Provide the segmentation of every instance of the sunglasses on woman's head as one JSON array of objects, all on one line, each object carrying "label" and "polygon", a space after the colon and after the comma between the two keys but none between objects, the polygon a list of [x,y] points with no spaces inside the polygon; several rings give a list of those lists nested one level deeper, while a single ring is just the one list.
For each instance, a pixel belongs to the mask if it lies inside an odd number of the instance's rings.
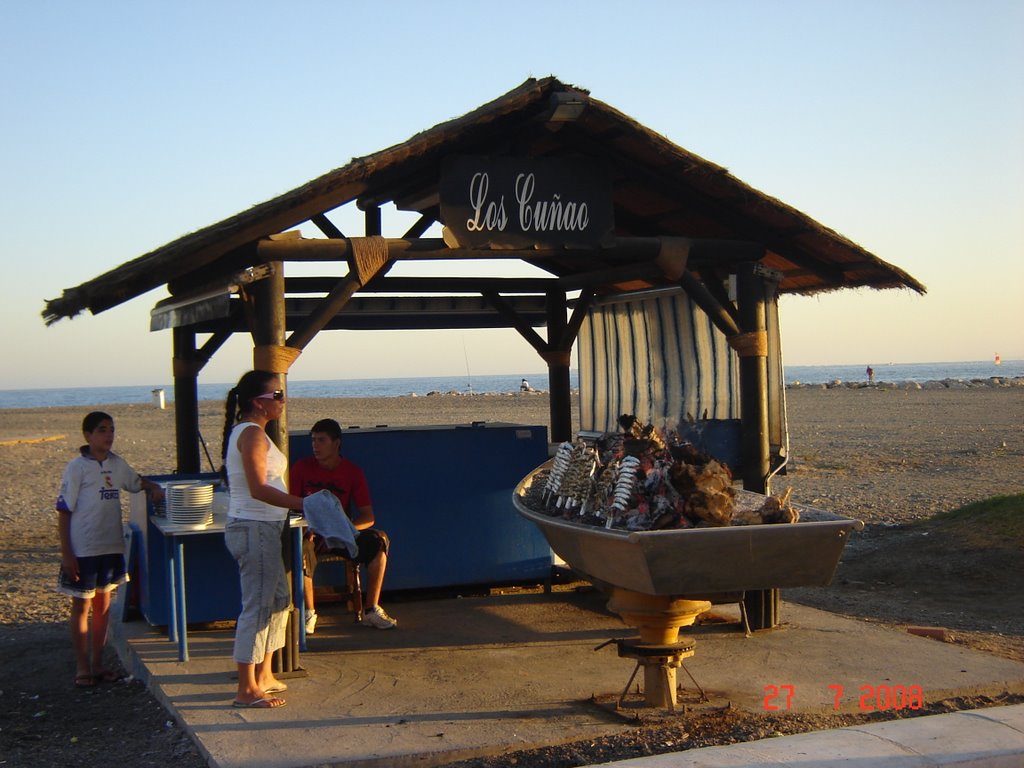
[{"label": "sunglasses on woman's head", "polygon": [[285,392],[279,389],[272,392],[264,393],[253,398],[256,399],[272,399],[278,401],[283,401],[285,398]]}]

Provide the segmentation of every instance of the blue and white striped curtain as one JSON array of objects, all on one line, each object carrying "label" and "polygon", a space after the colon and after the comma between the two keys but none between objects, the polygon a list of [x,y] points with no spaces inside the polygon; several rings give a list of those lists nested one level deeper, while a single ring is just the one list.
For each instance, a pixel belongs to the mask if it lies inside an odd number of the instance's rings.
[{"label": "blue and white striped curtain", "polygon": [[581,431],[616,431],[619,414],[633,414],[643,423],[670,430],[687,421],[709,419],[740,419],[740,404],[738,359],[721,333],[702,310],[682,291],[607,303],[592,308],[581,327],[578,339]]}]

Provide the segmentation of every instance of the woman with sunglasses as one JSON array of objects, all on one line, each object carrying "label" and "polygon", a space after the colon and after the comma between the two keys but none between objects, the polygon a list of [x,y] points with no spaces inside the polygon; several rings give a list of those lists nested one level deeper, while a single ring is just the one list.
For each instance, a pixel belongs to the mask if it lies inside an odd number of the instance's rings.
[{"label": "woman with sunglasses", "polygon": [[238,688],[234,703],[235,707],[274,708],[285,705],[285,699],[271,695],[283,691],[288,687],[273,676],[272,653],[284,645],[290,595],[282,557],[281,537],[290,509],[302,509],[302,499],[287,492],[287,459],[266,433],[267,423],[281,418],[285,397],[276,373],[254,370],[246,373],[228,393],[222,451],[229,490],[229,518],[225,528],[225,544],[239,566],[242,608],[237,622],[233,656],[238,668]]}]

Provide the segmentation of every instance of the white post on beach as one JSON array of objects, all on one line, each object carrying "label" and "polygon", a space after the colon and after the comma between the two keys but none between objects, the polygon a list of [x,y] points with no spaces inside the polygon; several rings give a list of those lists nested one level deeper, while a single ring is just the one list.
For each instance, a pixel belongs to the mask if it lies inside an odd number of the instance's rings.
[{"label": "white post on beach", "polygon": [[157,388],[152,390],[153,405],[159,409],[165,409],[165,390],[161,388]]}]

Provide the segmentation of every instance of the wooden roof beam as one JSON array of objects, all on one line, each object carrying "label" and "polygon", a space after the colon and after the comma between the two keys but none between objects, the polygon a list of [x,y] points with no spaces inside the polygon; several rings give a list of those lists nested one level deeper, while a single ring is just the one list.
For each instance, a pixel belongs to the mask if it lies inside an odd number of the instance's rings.
[{"label": "wooden roof beam", "polygon": [[433,224],[439,220],[440,214],[439,207],[435,207],[425,210],[421,216],[403,235],[403,239],[416,239],[421,237]]},{"label": "wooden roof beam", "polygon": [[482,295],[497,311],[499,315],[507,321],[511,327],[515,328],[526,341],[531,344],[538,353],[544,353],[548,348],[548,344],[532,328],[530,323],[522,317],[518,313],[509,302],[505,301],[500,295],[493,291],[483,291]]},{"label": "wooden roof beam", "polygon": [[718,302],[716,298],[698,278],[690,271],[686,271],[678,282],[687,294],[708,316],[716,327],[728,337],[740,333],[740,328],[736,317]]},{"label": "wooden roof beam", "polygon": [[[387,239],[390,259],[426,260],[437,259],[457,260],[462,259],[517,259],[538,262],[548,259],[569,263],[592,264],[595,257],[614,263],[653,260],[661,250],[662,237],[628,237],[618,239],[613,247],[586,249],[530,249],[514,250],[475,248],[449,248],[441,238],[399,239]],[[305,238],[282,240],[259,240],[256,253],[261,261],[338,261],[347,259],[351,251],[348,240]],[[755,242],[693,238],[673,238],[690,241],[690,258],[700,262],[715,263],[755,260],[763,253],[763,246]]]},{"label": "wooden roof beam", "polygon": [[717,301],[721,306],[732,318],[737,325],[739,324],[739,317],[738,310],[733,301],[729,296],[722,279],[716,274],[714,270],[702,270],[696,273],[704,287]]},{"label": "wooden roof beam", "polygon": [[583,290],[578,298],[574,303],[574,307],[569,320],[565,328],[565,334],[567,338],[572,340],[569,346],[574,343],[576,338],[590,308],[594,302],[594,293],[588,290]]},{"label": "wooden roof beam", "polygon": [[664,282],[664,275],[662,269],[652,261],[648,262],[624,264],[605,268],[584,273],[573,273],[557,278],[557,283],[560,288],[568,291],[584,289],[590,289],[622,283],[640,281],[648,282],[652,285]]},{"label": "wooden roof beam", "polygon": [[[456,293],[479,294],[483,290],[492,290],[507,294],[543,294],[555,284],[555,278],[475,278],[453,277],[383,277],[377,276],[360,289],[360,293],[393,293],[397,294],[428,293]],[[286,277],[285,286],[286,294],[317,293],[328,293],[337,282],[337,278],[327,277]]]},{"label": "wooden roof beam", "polygon": [[[344,311],[330,319],[320,331],[347,330],[431,330],[509,328],[508,321],[492,310],[475,313],[433,314],[414,316],[403,314],[391,315],[352,311]],[[208,321],[190,327],[195,333],[249,333],[244,317],[231,315],[231,317]],[[525,321],[538,327],[544,327],[548,318],[542,313],[523,315]],[[298,322],[299,318],[287,318],[289,330]]]},{"label": "wooden roof beam", "polygon": [[345,235],[336,226],[333,222],[328,219],[324,213],[320,213],[311,217],[310,221],[320,229],[323,234],[329,238],[338,239],[344,239]]}]

